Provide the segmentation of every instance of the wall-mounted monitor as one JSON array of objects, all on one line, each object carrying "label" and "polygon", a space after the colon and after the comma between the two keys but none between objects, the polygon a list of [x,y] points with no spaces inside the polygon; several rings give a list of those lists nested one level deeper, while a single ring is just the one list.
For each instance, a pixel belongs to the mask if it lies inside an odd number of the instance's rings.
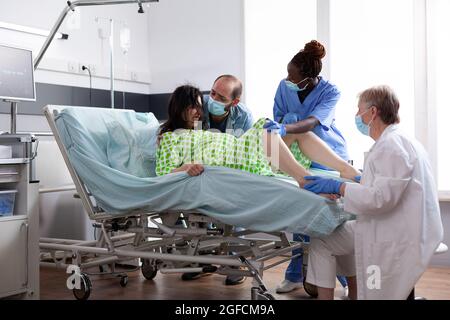
[{"label": "wall-mounted monitor", "polygon": [[15,101],[36,101],[36,96],[34,76],[33,55],[31,50],[3,45],[0,44],[0,99]]}]

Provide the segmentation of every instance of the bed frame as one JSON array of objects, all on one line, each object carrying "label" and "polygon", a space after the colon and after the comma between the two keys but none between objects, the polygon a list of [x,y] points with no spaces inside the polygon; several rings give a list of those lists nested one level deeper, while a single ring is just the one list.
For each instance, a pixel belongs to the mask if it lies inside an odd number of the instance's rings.
[{"label": "bed frame", "polygon": [[[104,211],[96,205],[96,201],[73,167],[57,129],[55,118],[64,107],[48,105],[44,108],[44,112],[71,176],[82,204],[98,234],[98,239],[90,241],[47,238],[40,238],[41,265],[63,268],[70,274],[67,283],[68,287],[73,290],[75,298],[83,300],[88,299],[92,289],[90,277],[107,275],[120,278],[120,285],[124,287],[128,284],[127,272],[118,271],[117,265],[124,264],[128,261],[140,259],[140,269],[146,279],[151,280],[156,276],[158,271],[163,274],[194,272],[215,273],[223,275],[240,275],[254,278],[250,296],[254,300],[270,300],[274,299],[263,282],[263,272],[289,260],[293,257],[291,253],[294,249],[303,248],[303,255],[307,254],[307,242],[290,242],[284,232],[261,232],[257,230],[246,230],[238,232],[231,226],[194,211],[158,212],[143,210],[135,210],[119,215]],[[313,287],[307,286],[306,291],[313,297],[316,293]]]}]

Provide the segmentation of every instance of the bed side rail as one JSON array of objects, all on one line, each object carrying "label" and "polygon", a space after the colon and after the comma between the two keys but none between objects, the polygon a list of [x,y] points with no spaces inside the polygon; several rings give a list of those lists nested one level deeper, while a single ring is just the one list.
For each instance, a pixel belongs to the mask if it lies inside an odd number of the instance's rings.
[{"label": "bed side rail", "polygon": [[62,141],[56,126],[55,117],[64,107],[60,106],[46,105],[43,110],[58,146],[71,176],[75,186],[78,194],[82,202],[84,208],[88,214],[91,219],[95,219],[98,211],[93,204],[85,187],[84,184],[79,177],[71,163],[68,157],[67,151]]}]

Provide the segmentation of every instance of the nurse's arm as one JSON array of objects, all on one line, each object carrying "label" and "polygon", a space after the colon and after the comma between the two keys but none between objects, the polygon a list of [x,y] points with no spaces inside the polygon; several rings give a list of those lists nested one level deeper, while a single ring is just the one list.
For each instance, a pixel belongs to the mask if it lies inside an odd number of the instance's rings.
[{"label": "nurse's arm", "polygon": [[304,133],[313,130],[316,126],[320,124],[319,120],[314,117],[310,117],[292,124],[289,124],[285,125],[286,129],[286,132],[289,134]]}]

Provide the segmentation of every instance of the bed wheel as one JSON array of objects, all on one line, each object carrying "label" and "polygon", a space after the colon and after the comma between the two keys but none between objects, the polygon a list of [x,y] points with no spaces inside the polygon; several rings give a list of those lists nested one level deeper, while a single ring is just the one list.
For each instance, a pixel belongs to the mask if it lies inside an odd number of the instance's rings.
[{"label": "bed wheel", "polygon": [[307,294],[313,298],[317,298],[318,296],[317,286],[314,285],[309,283],[304,279],[303,282],[304,290]]},{"label": "bed wheel", "polygon": [[262,295],[265,299],[266,300],[275,300],[274,296],[267,292],[265,293],[262,294]]},{"label": "bed wheel", "polygon": [[120,280],[120,286],[122,287],[126,287],[128,283],[128,276],[126,275],[124,276],[122,276]]},{"label": "bed wheel", "polygon": [[143,276],[148,280],[152,280],[157,274],[157,269],[155,265],[153,265],[151,260],[147,259],[142,259],[141,271]]},{"label": "bed wheel", "polygon": [[251,300],[275,300],[275,298],[269,292],[265,291],[258,287],[252,287],[251,290]]},{"label": "bed wheel", "polygon": [[92,287],[92,285],[89,278],[85,273],[81,273],[80,278],[80,289],[76,289],[76,288],[73,289],[73,293],[74,297],[78,300],[87,300],[89,297],[91,293]]}]

